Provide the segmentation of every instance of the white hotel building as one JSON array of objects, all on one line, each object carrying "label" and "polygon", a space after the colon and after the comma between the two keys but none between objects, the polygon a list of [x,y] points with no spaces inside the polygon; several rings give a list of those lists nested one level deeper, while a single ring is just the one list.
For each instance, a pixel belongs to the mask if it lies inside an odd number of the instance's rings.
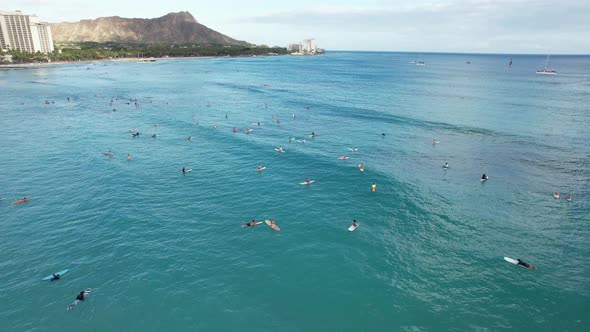
[{"label": "white hotel building", "polygon": [[19,11],[14,12],[0,11],[0,50],[4,51],[11,50],[19,50],[25,52],[34,53],[38,52],[45,53],[53,52],[54,48],[50,27],[45,23],[41,22],[36,15],[28,15],[24,14]]}]

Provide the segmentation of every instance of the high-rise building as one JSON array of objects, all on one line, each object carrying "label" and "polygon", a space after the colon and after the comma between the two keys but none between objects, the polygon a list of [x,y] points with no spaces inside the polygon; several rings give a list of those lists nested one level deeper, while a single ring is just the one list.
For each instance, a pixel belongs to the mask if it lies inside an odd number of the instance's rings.
[{"label": "high-rise building", "polygon": [[45,23],[41,22],[37,16],[33,15],[26,15],[19,11],[14,12],[0,11],[0,48],[2,51],[11,50],[18,50],[33,53],[39,52],[44,53],[53,52],[54,48],[50,27]]}]

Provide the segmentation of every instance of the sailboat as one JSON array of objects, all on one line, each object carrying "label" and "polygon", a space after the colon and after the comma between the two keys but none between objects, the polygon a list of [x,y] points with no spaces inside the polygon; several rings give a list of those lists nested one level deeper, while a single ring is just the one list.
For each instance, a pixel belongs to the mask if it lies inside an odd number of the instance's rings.
[{"label": "sailboat", "polygon": [[556,75],[557,73],[555,70],[548,67],[549,56],[548,54],[546,61],[546,63],[544,69],[538,70],[537,69],[536,74],[549,75]]}]

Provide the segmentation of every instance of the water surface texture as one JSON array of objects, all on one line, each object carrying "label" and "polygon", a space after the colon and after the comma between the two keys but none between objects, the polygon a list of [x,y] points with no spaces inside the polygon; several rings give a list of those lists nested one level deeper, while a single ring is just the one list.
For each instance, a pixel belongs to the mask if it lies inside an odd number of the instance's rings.
[{"label": "water surface texture", "polygon": [[[152,63],[86,63],[29,69],[0,70],[0,218],[0,330],[11,331],[461,331],[581,331],[589,326],[590,284],[590,189],[590,56],[553,56],[550,63],[560,74],[546,77],[534,73],[545,64],[545,56],[513,56],[513,68],[508,68],[509,55],[422,54],[425,68],[408,63],[419,58],[417,54],[333,52],[317,57],[270,57],[162,60]],[[280,233],[262,225],[251,228],[239,227],[247,221],[275,218]],[[94,289],[86,300],[67,313],[66,308],[85,287]],[[503,256],[519,258],[538,267],[536,272],[505,262]],[[57,282],[40,281],[50,272],[71,269]],[[346,230],[354,218],[361,224],[354,233]],[[32,201],[14,206],[15,199],[32,196]],[[316,181],[311,186],[298,185],[308,177]],[[131,137],[130,129],[139,130],[140,137]],[[365,173],[358,171],[357,164],[365,163]],[[484,171],[491,180],[480,183]],[[114,157],[100,155],[112,149]],[[182,175],[182,166],[194,171]],[[286,153],[273,151],[281,144]],[[268,169],[256,172],[259,163]]]}]

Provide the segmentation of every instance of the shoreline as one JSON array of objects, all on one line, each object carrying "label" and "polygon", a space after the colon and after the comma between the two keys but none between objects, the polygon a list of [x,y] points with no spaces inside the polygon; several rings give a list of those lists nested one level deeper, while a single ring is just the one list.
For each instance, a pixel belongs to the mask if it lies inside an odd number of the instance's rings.
[{"label": "shoreline", "polygon": [[37,63],[4,64],[0,64],[0,69],[26,69],[73,64],[93,63],[110,62],[157,62],[163,60],[195,59],[231,58],[256,57],[263,57],[276,56],[291,55],[289,54],[279,54],[275,55],[249,55],[227,56],[228,55],[220,56],[194,56],[180,57],[138,58],[137,57],[131,58],[102,59],[70,61],[61,61]]}]

